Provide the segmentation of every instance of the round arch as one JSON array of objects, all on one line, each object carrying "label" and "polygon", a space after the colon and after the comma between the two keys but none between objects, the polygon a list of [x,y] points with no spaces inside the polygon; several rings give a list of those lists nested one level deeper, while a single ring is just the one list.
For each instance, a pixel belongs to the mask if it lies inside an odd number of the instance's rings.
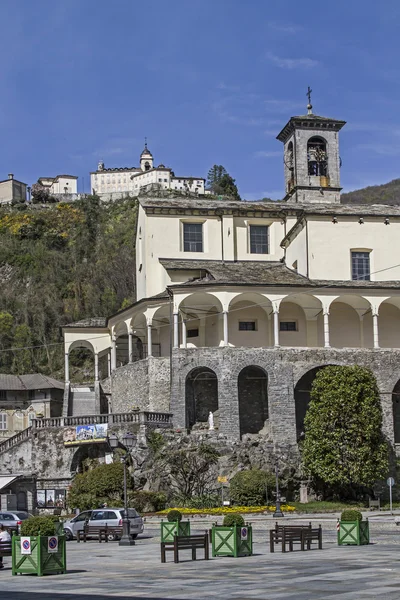
[{"label": "round arch", "polygon": [[313,382],[318,372],[330,365],[320,365],[308,370],[298,381],[295,387],[294,392],[295,406],[296,428],[297,441],[301,441],[304,437],[304,421],[310,401],[310,395]]},{"label": "round arch", "polygon": [[100,462],[104,462],[106,452],[104,444],[88,444],[79,447],[74,453],[71,462],[70,470],[71,474],[80,473],[84,471],[85,469],[84,463],[87,459],[96,460]]},{"label": "round arch", "polygon": [[331,304],[329,308],[329,319],[330,343],[332,347],[343,348],[373,347],[373,336],[372,315],[371,306],[368,300],[360,296],[352,295],[343,295],[336,298]]},{"label": "round arch", "polygon": [[268,298],[256,292],[248,292],[236,295],[230,302],[228,316],[228,332],[229,344],[233,346],[254,347],[263,347],[272,346],[272,322],[270,316],[272,313],[272,303]]},{"label": "round arch", "polygon": [[392,393],[392,401],[393,423],[394,439],[394,443],[399,444],[400,442],[400,379],[394,387]]},{"label": "round arch", "polygon": [[383,348],[400,348],[400,298],[389,298],[381,303],[379,309],[379,346]]},{"label": "round arch", "polygon": [[210,367],[199,366],[189,372],[186,377],[185,384],[186,428],[191,430],[196,424],[205,423],[207,422],[210,410],[213,414],[218,411],[218,379],[216,373]]},{"label": "round arch", "polygon": [[182,300],[179,304],[180,317],[187,321],[186,325],[190,324],[190,328],[194,330],[198,328],[198,341],[199,345],[210,347],[216,347],[222,345],[223,335],[223,324],[222,317],[223,307],[221,302],[218,297],[213,294],[206,292],[194,292]]},{"label": "round arch", "polygon": [[269,417],[268,402],[268,376],[265,370],[260,367],[254,365],[250,365],[241,370],[238,377],[238,391],[239,411],[240,435],[260,433],[264,428]]}]

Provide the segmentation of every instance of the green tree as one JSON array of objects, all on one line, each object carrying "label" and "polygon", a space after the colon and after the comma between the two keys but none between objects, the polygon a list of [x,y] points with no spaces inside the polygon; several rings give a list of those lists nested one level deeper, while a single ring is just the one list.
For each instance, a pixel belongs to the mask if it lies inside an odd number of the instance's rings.
[{"label": "green tree", "polygon": [[219,453],[213,446],[204,443],[196,447],[173,449],[165,451],[159,465],[170,477],[170,485],[173,491],[186,501],[193,496],[203,496],[211,491],[215,490],[216,474],[213,468],[218,462]]},{"label": "green tree", "polygon": [[35,370],[33,365],[32,350],[32,334],[28,325],[24,324],[20,324],[15,329],[13,344],[14,357],[12,367],[13,373],[20,375],[23,374],[31,373]]},{"label": "green tree", "polygon": [[372,486],[376,480],[386,477],[389,466],[388,460],[389,448],[382,432],[382,412],[379,395],[375,378],[369,370],[358,366],[330,366],[318,371],[312,386],[310,403],[305,420],[305,437],[302,447],[302,456],[305,469],[312,478],[315,488],[326,496],[332,494],[350,498],[356,496]]},{"label": "green tree", "polygon": [[230,481],[230,498],[233,503],[240,506],[257,506],[265,504],[267,489],[271,492],[274,488],[275,478],[273,474],[257,469],[251,469],[238,472],[234,476]]},{"label": "green tree", "polygon": [[241,200],[235,181],[228,173],[222,165],[213,165],[210,169],[207,176],[207,184],[209,188],[214,194],[227,196],[235,200]]},{"label": "green tree", "polygon": [[[78,508],[82,510],[97,508],[102,504],[106,502],[110,505],[122,505],[123,501],[123,466],[121,462],[116,462],[109,464],[102,464],[77,475],[74,478],[69,491],[67,501],[70,508]],[[133,490],[133,484],[132,479],[128,476],[128,490]]]}]

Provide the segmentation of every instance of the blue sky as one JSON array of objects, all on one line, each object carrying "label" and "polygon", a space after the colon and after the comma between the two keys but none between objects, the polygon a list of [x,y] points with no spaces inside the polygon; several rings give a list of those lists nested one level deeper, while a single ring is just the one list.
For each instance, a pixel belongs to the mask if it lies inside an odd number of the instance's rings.
[{"label": "blue sky", "polygon": [[89,173],[102,158],[108,166],[137,166],[145,135],[156,162],[171,166],[177,175],[205,176],[213,163],[223,164],[235,179],[243,198],[283,197],[282,145],[274,138],[291,115],[306,113],[306,86],[312,86],[314,113],[348,121],[341,134],[342,184],[345,190],[386,182],[400,176],[399,50],[400,8],[399,1],[346,0],[320,4],[290,0],[283,2],[263,0],[154,0],[150,2],[131,0],[1,0],[2,32],[0,39],[1,88],[0,101],[0,179],[13,172],[16,178],[31,184],[39,177],[66,173],[79,175],[79,190],[89,191]]}]

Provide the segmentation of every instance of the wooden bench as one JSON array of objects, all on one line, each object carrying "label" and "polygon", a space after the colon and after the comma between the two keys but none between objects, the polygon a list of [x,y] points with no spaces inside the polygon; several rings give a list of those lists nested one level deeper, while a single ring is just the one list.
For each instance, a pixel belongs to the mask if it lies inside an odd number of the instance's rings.
[{"label": "wooden bench", "polygon": [[174,562],[179,564],[179,550],[192,549],[192,560],[196,560],[196,553],[197,549],[204,549],[204,559],[209,561],[209,537],[208,532],[202,535],[180,536],[175,535],[173,541],[169,542],[161,542],[161,562],[166,563],[166,551],[173,551],[174,555]]},{"label": "wooden bench", "polygon": [[369,498],[369,510],[374,509],[376,508],[379,512],[380,510],[380,499],[376,500]]},{"label": "wooden bench", "polygon": [[122,536],[123,531],[122,527],[110,527],[106,525],[104,526],[97,526],[85,525],[83,530],[77,531],[77,542],[80,543],[81,539],[86,542],[88,537],[98,537],[99,544],[103,541],[108,542],[108,536],[111,535],[115,538]]},{"label": "wooden bench", "polygon": [[8,540],[10,541],[0,541],[0,557],[8,556],[12,556],[12,540]]},{"label": "wooden bench", "polygon": [[293,543],[299,543],[301,550],[311,549],[311,544],[314,540],[318,541],[319,549],[322,549],[322,530],[321,526],[313,529],[310,521],[309,525],[278,525],[277,522],[274,529],[270,530],[270,552],[274,552],[275,544],[281,543],[282,552],[286,552],[286,547],[289,546],[289,551],[293,551]]}]

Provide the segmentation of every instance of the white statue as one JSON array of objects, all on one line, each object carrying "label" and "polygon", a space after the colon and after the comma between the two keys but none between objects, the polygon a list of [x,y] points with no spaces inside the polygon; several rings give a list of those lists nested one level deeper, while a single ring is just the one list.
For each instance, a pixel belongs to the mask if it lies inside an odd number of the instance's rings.
[{"label": "white statue", "polygon": [[212,412],[210,410],[208,418],[209,430],[214,430],[214,417]]}]

